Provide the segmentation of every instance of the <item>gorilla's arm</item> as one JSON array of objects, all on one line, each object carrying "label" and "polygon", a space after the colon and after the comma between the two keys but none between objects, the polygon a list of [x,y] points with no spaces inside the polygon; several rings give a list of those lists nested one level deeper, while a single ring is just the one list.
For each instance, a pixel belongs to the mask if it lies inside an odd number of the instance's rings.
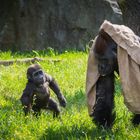
[{"label": "gorilla's arm", "polygon": [[32,106],[33,96],[33,85],[29,83],[27,83],[25,89],[24,88],[23,93],[20,99],[23,106],[23,109],[25,113],[26,116],[27,114],[30,110]]},{"label": "gorilla's arm", "polygon": [[53,78],[49,75],[46,74],[47,81],[49,82],[49,86],[54,92],[57,96],[58,99],[61,106],[65,107],[66,105],[66,100],[62,93],[61,92],[59,87],[57,83],[54,78]]}]

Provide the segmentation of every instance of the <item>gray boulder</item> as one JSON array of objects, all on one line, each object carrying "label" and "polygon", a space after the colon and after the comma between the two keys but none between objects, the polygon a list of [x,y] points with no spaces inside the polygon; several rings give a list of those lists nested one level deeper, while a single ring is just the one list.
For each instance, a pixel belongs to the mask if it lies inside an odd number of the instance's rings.
[{"label": "gray boulder", "polygon": [[14,50],[40,50],[45,49],[49,47],[59,50],[75,49],[80,50],[84,50],[86,45],[89,41],[91,39],[95,37],[102,22],[106,19],[114,23],[122,23],[122,18],[120,10],[115,0],[14,0],[16,1],[3,0],[5,1],[0,3],[0,18],[1,16],[0,25],[0,50],[5,50],[9,49]]}]

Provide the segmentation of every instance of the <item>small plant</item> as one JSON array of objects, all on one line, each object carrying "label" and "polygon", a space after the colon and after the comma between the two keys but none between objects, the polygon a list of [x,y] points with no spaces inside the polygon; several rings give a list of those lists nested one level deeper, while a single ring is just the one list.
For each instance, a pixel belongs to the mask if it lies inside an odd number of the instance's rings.
[{"label": "small plant", "polygon": [[51,56],[55,56],[55,52],[53,48],[49,47],[48,47],[46,51],[47,51],[47,55]]},{"label": "small plant", "polygon": [[37,51],[33,50],[32,50],[34,57],[39,57],[39,53]]}]

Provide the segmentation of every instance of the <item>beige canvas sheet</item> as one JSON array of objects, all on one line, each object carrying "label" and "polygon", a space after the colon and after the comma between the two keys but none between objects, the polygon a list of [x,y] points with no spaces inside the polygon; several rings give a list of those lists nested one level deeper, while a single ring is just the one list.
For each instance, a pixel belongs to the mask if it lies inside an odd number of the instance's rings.
[{"label": "beige canvas sheet", "polygon": [[[112,38],[118,45],[117,52],[118,50],[118,61],[120,76],[121,83],[122,87],[122,91],[124,98],[124,102],[130,111],[134,113],[140,114],[140,38],[134,34],[134,32],[129,28],[123,25],[119,25],[110,23],[110,22],[105,20],[101,26],[100,29],[104,29],[105,32],[109,34]],[[86,90],[88,109],[89,115],[91,114],[92,110],[93,107],[95,103],[96,91],[96,83],[98,79],[99,75],[97,68],[97,62],[95,58],[93,53],[94,43],[93,43],[92,47],[89,53],[89,55],[87,67],[86,86]]]}]

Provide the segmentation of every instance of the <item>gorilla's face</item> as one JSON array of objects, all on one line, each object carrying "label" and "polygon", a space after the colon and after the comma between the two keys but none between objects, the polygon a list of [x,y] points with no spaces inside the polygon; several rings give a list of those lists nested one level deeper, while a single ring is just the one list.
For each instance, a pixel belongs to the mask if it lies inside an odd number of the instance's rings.
[{"label": "gorilla's face", "polygon": [[[112,49],[116,46],[112,46],[110,45],[103,54],[99,54],[95,53],[95,57],[98,61],[98,70],[101,76],[104,76],[110,74],[116,70],[117,68],[116,69],[117,65],[117,50]],[[111,44],[114,45],[116,44]],[[116,47],[117,49],[117,46]]]},{"label": "gorilla's face", "polygon": [[39,69],[35,71],[32,73],[32,78],[34,83],[38,85],[40,85],[44,83],[46,79],[45,76],[45,74],[42,69]]},{"label": "gorilla's face", "polygon": [[98,64],[98,69],[99,73],[101,76],[105,76],[114,72],[115,71],[117,71],[118,75],[119,73],[118,68],[117,55],[117,45],[115,41],[114,41],[102,28],[99,32],[94,45],[94,51],[93,49],[96,60],[97,58]]},{"label": "gorilla's face", "polygon": [[29,67],[27,70],[27,78],[29,82],[33,82],[34,84],[39,85],[43,84],[46,80],[46,78],[45,74],[40,65],[36,64],[34,64],[30,66]]}]

